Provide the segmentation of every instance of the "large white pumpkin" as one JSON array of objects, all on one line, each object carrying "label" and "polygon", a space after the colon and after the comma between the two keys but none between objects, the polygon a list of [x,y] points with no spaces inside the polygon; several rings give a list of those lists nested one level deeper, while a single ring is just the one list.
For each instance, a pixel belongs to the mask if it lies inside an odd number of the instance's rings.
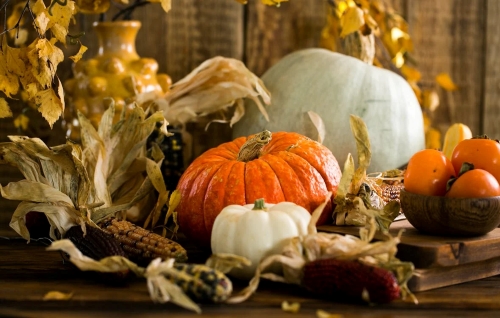
[{"label": "large white pumpkin", "polygon": [[356,144],[350,129],[349,119],[351,114],[361,117],[367,126],[372,149],[372,159],[369,172],[390,170],[404,165],[414,153],[424,148],[425,140],[422,115],[420,106],[413,91],[404,78],[390,71],[367,64],[355,58],[323,49],[316,48],[297,51],[288,55],[272,67],[263,75],[262,80],[271,93],[271,105],[266,108],[270,119],[268,123],[251,100],[246,103],[246,114],[233,128],[233,138],[257,133],[263,130],[297,132],[317,140],[318,134],[307,112],[313,111],[320,115],[326,126],[326,135],[323,144],[329,148],[342,165],[350,152],[356,159]]}]

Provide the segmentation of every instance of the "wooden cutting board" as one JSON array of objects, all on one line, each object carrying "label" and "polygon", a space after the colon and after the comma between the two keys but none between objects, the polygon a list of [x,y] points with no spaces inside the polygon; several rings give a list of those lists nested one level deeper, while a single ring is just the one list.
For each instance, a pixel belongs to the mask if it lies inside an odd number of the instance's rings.
[{"label": "wooden cutting board", "polygon": [[[408,284],[412,291],[423,291],[493,276],[500,274],[500,227],[483,236],[467,238],[461,237],[445,237],[426,235],[418,232],[406,219],[392,223],[390,230],[392,235],[396,235],[399,231],[403,230],[397,256],[400,260],[412,262],[415,266],[415,274]],[[358,235],[359,227],[324,225],[317,228],[321,231],[343,234]],[[377,234],[375,239],[383,239],[382,234]]]}]

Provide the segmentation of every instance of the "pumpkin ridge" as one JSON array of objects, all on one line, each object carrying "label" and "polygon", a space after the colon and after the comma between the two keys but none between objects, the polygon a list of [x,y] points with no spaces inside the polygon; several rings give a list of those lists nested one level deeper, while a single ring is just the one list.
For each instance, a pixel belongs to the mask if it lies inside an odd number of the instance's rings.
[{"label": "pumpkin ridge", "polygon": [[[210,232],[201,233],[197,232],[202,228],[206,232],[204,204],[204,198],[196,200],[199,196],[195,194],[203,189],[202,193],[206,193],[209,184],[206,180],[212,178],[215,174],[225,163],[221,161],[219,166],[214,166],[219,162],[212,163],[212,165],[208,167],[201,167],[198,169],[193,169],[195,176],[191,179],[188,178],[189,182],[185,186],[181,188],[181,199],[178,210],[178,219],[180,228],[188,237],[192,237],[197,241],[200,237],[205,238],[205,233],[209,236]],[[203,187],[194,187],[195,184],[207,184]],[[193,220],[197,220],[198,222],[194,222],[195,226],[193,226]],[[202,172],[209,170],[211,170],[205,174]],[[184,188],[188,191],[182,191]],[[198,219],[194,218],[198,215]],[[183,223],[185,219],[187,223]],[[199,227],[195,224],[198,223]]]},{"label": "pumpkin ridge", "polygon": [[307,160],[291,152],[284,152],[282,151],[277,154],[292,168],[308,196],[309,207],[305,207],[311,212],[324,201],[325,196],[328,191],[328,187],[322,175]]},{"label": "pumpkin ridge", "polygon": [[[277,176],[284,194],[285,200],[289,202],[293,202],[303,207],[311,213],[309,201],[304,188],[302,182],[298,182],[296,173],[289,163],[275,154],[268,154],[260,158],[267,162],[271,167]],[[275,166],[269,162],[269,159],[273,159],[277,165],[287,166],[289,168],[288,171],[290,171],[294,174],[294,178],[287,178],[281,171],[283,170],[277,170]],[[279,164],[276,160],[280,160]],[[289,179],[291,180],[284,180]]]},{"label": "pumpkin ridge", "polygon": [[228,194],[226,191],[230,185],[231,180],[230,179],[233,169],[240,162],[233,160],[224,162],[217,171],[212,175],[211,179],[208,183],[204,193],[205,193],[203,200],[203,209],[204,223],[206,231],[211,234],[212,227],[216,217],[218,214],[225,206],[233,204],[238,204],[242,205],[246,202],[232,202],[233,198],[234,197],[228,198]]},{"label": "pumpkin ridge", "polygon": [[[247,204],[251,204],[257,199],[264,198],[266,203],[277,203],[285,200],[285,198],[280,181],[273,169],[265,160],[258,159],[246,162],[245,169],[245,199]],[[258,174],[258,178],[253,177]]]},{"label": "pumpkin ridge", "polygon": [[[308,138],[300,141],[302,143],[298,146],[288,151],[306,160],[322,177],[325,182],[328,191],[333,191],[333,195],[335,196],[340,180],[341,171],[337,160],[332,155],[330,150],[315,141]],[[314,154],[312,157],[302,150],[305,148],[314,149],[308,152]],[[304,148],[304,143],[308,145]],[[324,163],[328,160],[327,164]]]}]

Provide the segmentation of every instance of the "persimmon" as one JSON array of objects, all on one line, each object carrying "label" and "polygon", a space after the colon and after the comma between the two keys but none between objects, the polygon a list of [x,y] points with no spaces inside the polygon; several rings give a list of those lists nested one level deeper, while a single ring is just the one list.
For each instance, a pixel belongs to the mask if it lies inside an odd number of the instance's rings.
[{"label": "persimmon", "polygon": [[414,154],[410,159],[404,174],[404,186],[406,191],[418,194],[434,196],[444,196],[446,192],[446,186],[449,179],[456,176],[455,170],[450,160],[440,151],[433,149],[424,149]]},{"label": "persimmon", "polygon": [[451,161],[456,172],[458,174],[464,162],[472,163],[476,169],[482,169],[487,171],[490,173],[500,182],[500,142],[484,137],[481,137],[464,140],[457,144],[452,154]]},{"label": "persimmon", "polygon": [[445,196],[447,197],[462,198],[478,198],[485,197],[500,196],[500,185],[496,178],[492,174],[485,170],[476,168],[465,172],[461,174],[454,180]]}]

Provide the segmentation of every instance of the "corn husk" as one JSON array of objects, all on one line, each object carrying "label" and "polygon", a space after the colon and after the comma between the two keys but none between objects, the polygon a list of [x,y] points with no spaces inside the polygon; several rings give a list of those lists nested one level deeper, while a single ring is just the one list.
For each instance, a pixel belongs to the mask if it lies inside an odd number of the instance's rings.
[{"label": "corn husk", "polygon": [[110,105],[103,115],[100,127],[96,130],[87,118],[79,114],[81,126],[82,146],[69,142],[63,145],[49,148],[40,139],[15,136],[9,136],[11,142],[0,143],[1,163],[13,165],[19,169],[26,179],[0,187],[0,194],[7,199],[22,201],[13,214],[10,225],[17,233],[29,241],[29,232],[25,224],[25,215],[32,211],[42,212],[46,215],[51,226],[50,237],[56,239],[64,235],[67,229],[78,224],[97,222],[106,217],[123,211],[134,210],[137,218],[151,212],[142,208],[149,204],[156,222],[160,211],[169,198],[160,168],[164,156],[157,145],[153,145],[150,156],[146,154],[146,141],[158,122],[163,122],[162,133],[169,134],[166,129],[167,123],[160,111],[148,116],[142,108],[135,107],[117,123],[113,125],[114,103]]},{"label": "corn husk", "polygon": [[335,199],[336,207],[333,213],[333,217],[335,225],[346,225],[363,226],[370,220],[369,216],[374,217],[377,228],[386,233],[390,225],[399,214],[401,209],[398,201],[384,202],[377,191],[372,187],[377,184],[373,179],[368,177],[366,173],[371,161],[371,147],[367,128],[362,119],[354,115],[351,115],[350,122],[352,132],[356,141],[358,160],[358,167],[355,166],[353,157],[349,153],[344,165],[343,172]]},{"label": "corn husk", "polygon": [[191,276],[183,272],[178,271],[173,267],[174,263],[174,259],[170,259],[163,261],[159,258],[152,261],[147,268],[141,267],[122,256],[112,256],[104,258],[98,261],[83,255],[74,245],[70,240],[65,239],[54,241],[46,250],[53,251],[59,250],[68,254],[70,261],[82,271],[93,271],[107,273],[120,272],[130,270],[138,276],[146,279],[149,293],[151,298],[154,302],[165,303],[170,301],[175,304],[198,313],[202,313],[200,307],[187,296],[185,294],[180,287],[165,278],[165,273],[175,277],[182,277],[186,279],[192,279]]},{"label": "corn husk", "polygon": [[[245,114],[243,99],[248,98],[253,100],[266,119],[269,120],[268,116],[260,99],[266,104],[270,104],[270,93],[265,87],[261,79],[247,69],[241,61],[231,58],[215,57],[205,61],[184,78],[174,84],[169,92],[161,99],[154,102],[163,113],[168,122],[173,125],[183,125],[206,115],[217,113],[221,115],[217,122],[229,123],[231,127]],[[225,118],[225,114],[231,106],[235,106],[231,119]]]},{"label": "corn husk", "polygon": [[49,149],[40,139],[15,136],[9,136],[10,142],[0,143],[0,156],[4,163],[11,164],[19,169],[26,179],[10,183],[4,187],[0,186],[0,193],[4,198],[21,201],[13,214],[10,225],[17,233],[29,242],[30,238],[29,232],[25,224],[25,215],[31,211],[44,213],[47,217],[50,224],[50,237],[56,240],[56,229],[58,234],[62,235],[71,227],[77,224],[81,224],[86,217],[80,208],[89,205],[95,204],[93,191],[88,182],[88,177],[81,161],[81,151],[80,146],[70,143]]},{"label": "corn husk", "polygon": [[[359,237],[350,235],[343,235],[332,233],[317,233],[315,225],[324,208],[331,198],[331,193],[322,204],[313,213],[308,229],[308,235],[294,237],[283,249],[282,253],[268,256],[261,261],[257,268],[254,276],[247,287],[238,294],[228,299],[227,303],[240,303],[249,298],[257,289],[261,278],[279,282],[301,285],[303,269],[306,263],[319,259],[332,258],[346,260],[357,260],[364,263],[385,268],[394,272],[402,291],[403,298],[410,297],[415,303],[416,300],[407,287],[407,282],[413,276],[414,267],[412,263],[402,262],[395,257],[397,250],[397,245],[400,241],[399,235],[395,237],[386,234],[385,240],[372,242],[376,231],[375,218],[368,214],[369,221],[364,228],[360,229]],[[279,275],[266,271],[277,264],[282,267],[283,275]],[[362,204],[361,198],[354,199],[355,204]],[[366,208],[360,210],[366,213]]]}]

